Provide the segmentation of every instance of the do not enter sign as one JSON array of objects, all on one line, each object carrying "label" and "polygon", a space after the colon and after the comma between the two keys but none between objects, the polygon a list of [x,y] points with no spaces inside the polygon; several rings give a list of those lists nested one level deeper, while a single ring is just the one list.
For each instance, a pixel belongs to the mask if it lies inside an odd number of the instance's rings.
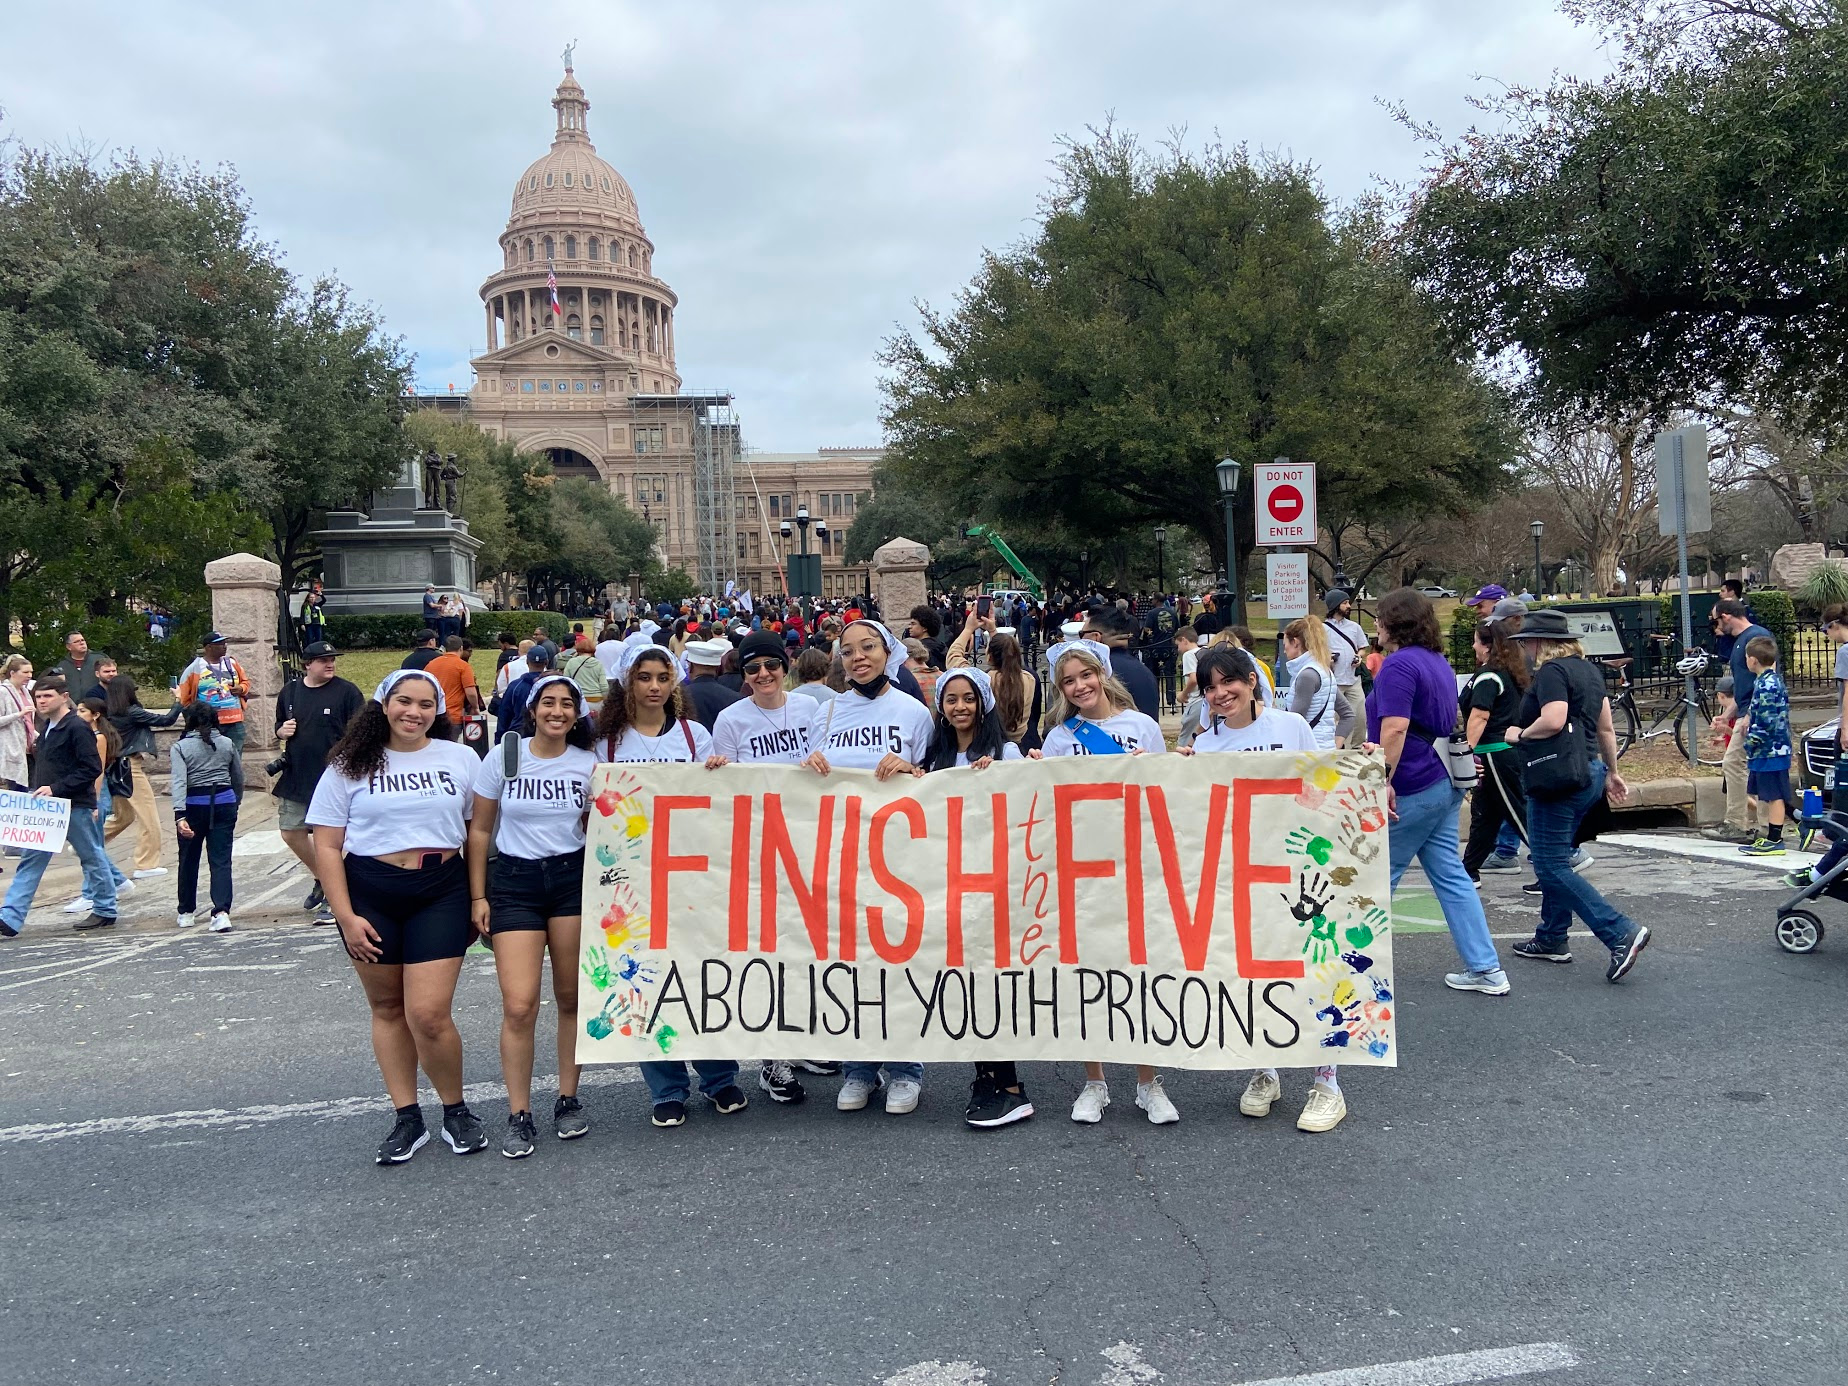
[{"label": "do not enter sign", "polygon": [[1256,513],[1256,543],[1262,546],[1313,545],[1317,534],[1314,464],[1279,460],[1269,464],[1259,464],[1255,469]]}]

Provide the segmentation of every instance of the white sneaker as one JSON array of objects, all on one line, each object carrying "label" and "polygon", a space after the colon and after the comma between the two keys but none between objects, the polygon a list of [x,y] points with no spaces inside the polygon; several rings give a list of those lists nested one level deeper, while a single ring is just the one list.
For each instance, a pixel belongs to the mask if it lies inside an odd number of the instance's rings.
[{"label": "white sneaker", "polygon": [[164,867],[158,867],[135,870],[132,874],[132,879],[137,880],[158,877],[168,874],[168,869]]},{"label": "white sneaker", "polygon": [[1318,1133],[1330,1130],[1346,1116],[1345,1099],[1338,1089],[1332,1089],[1317,1081],[1312,1086],[1310,1094],[1296,1124],[1299,1130]]},{"label": "white sneaker", "polygon": [[873,1093],[877,1090],[878,1083],[855,1078],[846,1081],[838,1092],[836,1105],[838,1111],[856,1111],[864,1109]]},{"label": "white sneaker", "polygon": [[1458,972],[1445,974],[1445,984],[1448,988],[1461,991],[1475,991],[1491,996],[1506,996],[1511,992],[1511,986],[1504,970],[1498,968],[1485,972]]},{"label": "white sneaker", "polygon": [[176,914],[176,927],[182,929],[193,927],[197,921],[196,913],[187,912]]},{"label": "white sneaker", "polygon": [[1239,1101],[1239,1111],[1248,1117],[1261,1118],[1267,1115],[1272,1106],[1281,1097],[1281,1087],[1278,1077],[1264,1070],[1258,1070],[1253,1073]]},{"label": "white sneaker", "polygon": [[1075,1101],[1071,1113],[1072,1121],[1093,1124],[1100,1121],[1104,1110],[1110,1103],[1107,1085],[1101,1081],[1087,1081]]},{"label": "white sneaker", "polygon": [[1180,1121],[1179,1113],[1167,1096],[1158,1075],[1147,1084],[1137,1084],[1136,1105],[1147,1113],[1149,1121],[1153,1124],[1170,1124]]},{"label": "white sneaker", "polygon": [[116,885],[116,893],[118,897],[133,893],[136,888],[132,879],[125,879]]},{"label": "white sneaker", "polygon": [[93,912],[93,903],[89,898],[81,896],[67,903],[61,910],[67,914],[87,914]]},{"label": "white sneaker", "polygon": [[209,926],[210,931],[217,933],[227,932],[231,930],[233,926],[228,913],[220,911],[212,914]]},{"label": "white sneaker", "polygon": [[909,1114],[916,1110],[921,1092],[921,1083],[909,1078],[897,1078],[890,1083],[884,1105],[885,1113],[895,1115]]}]

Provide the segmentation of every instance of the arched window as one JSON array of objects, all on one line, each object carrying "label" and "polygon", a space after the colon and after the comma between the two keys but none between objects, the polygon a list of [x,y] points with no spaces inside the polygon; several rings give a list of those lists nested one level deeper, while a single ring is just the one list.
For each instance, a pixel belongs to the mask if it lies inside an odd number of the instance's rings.
[{"label": "arched window", "polygon": [[581,319],[577,314],[573,313],[566,318],[566,329],[568,337],[574,340],[581,339]]},{"label": "arched window", "polygon": [[528,263],[533,262],[535,257],[535,248],[534,241],[529,237],[525,242],[525,258]]},{"label": "arched window", "polygon": [[547,236],[543,241],[544,258],[548,262],[555,260],[555,243],[553,237]]},{"label": "arched window", "polygon": [[547,172],[544,176],[544,183],[547,188],[553,187],[554,183],[554,176],[551,172]]},{"label": "arched window", "polygon": [[570,260],[576,260],[578,247],[575,235],[567,235],[565,242],[565,259]]},{"label": "arched window", "polygon": [[564,187],[569,188],[573,186],[573,175],[571,171],[566,171],[563,177]]},{"label": "arched window", "polygon": [[600,259],[600,243],[598,238],[593,236],[588,239],[588,259],[592,261],[596,261]]},{"label": "arched window", "polygon": [[604,327],[604,321],[601,316],[593,315],[590,320],[590,340],[592,344],[602,346],[605,340]]},{"label": "arched window", "polygon": [[628,247],[628,265],[633,268],[637,265],[637,251],[634,245]]}]

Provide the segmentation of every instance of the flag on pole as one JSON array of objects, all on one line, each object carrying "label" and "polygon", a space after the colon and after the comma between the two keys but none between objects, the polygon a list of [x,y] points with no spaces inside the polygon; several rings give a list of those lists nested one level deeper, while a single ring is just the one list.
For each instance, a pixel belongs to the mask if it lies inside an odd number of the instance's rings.
[{"label": "flag on pole", "polygon": [[747,615],[754,613],[754,606],[751,592],[749,588],[745,588],[737,594],[737,602],[739,606]]},{"label": "flag on pole", "polygon": [[552,264],[548,261],[547,285],[549,293],[551,310],[554,315],[563,315],[557,292],[557,282]]}]

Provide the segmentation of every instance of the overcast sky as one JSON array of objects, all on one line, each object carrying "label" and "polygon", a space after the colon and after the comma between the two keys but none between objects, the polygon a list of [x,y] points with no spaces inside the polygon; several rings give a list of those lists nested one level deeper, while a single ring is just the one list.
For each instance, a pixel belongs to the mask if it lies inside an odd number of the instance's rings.
[{"label": "overcast sky", "polygon": [[633,185],[660,276],[679,294],[678,363],[688,388],[733,390],[753,447],[787,451],[878,442],[880,340],[915,321],[914,300],[943,304],[975,273],[981,252],[1029,235],[1058,139],[1108,117],[1152,143],[1175,127],[1312,161],[1336,200],[1416,173],[1421,151],[1375,100],[1399,101],[1452,132],[1468,124],[1478,81],[1541,82],[1555,69],[1590,74],[1604,68],[1591,36],[1558,16],[1550,0],[1233,0],[1229,3],[778,3],[340,3],[286,6],[194,3],[28,5],[10,12],[0,65],[4,130],[27,143],[131,147],[239,170],[263,235],[280,245],[298,275],[335,271],[410,345],[423,387],[466,386],[484,333],[478,286],[494,268],[515,177],[550,145],[562,45],[577,38],[576,74],[589,95],[591,140]]}]

